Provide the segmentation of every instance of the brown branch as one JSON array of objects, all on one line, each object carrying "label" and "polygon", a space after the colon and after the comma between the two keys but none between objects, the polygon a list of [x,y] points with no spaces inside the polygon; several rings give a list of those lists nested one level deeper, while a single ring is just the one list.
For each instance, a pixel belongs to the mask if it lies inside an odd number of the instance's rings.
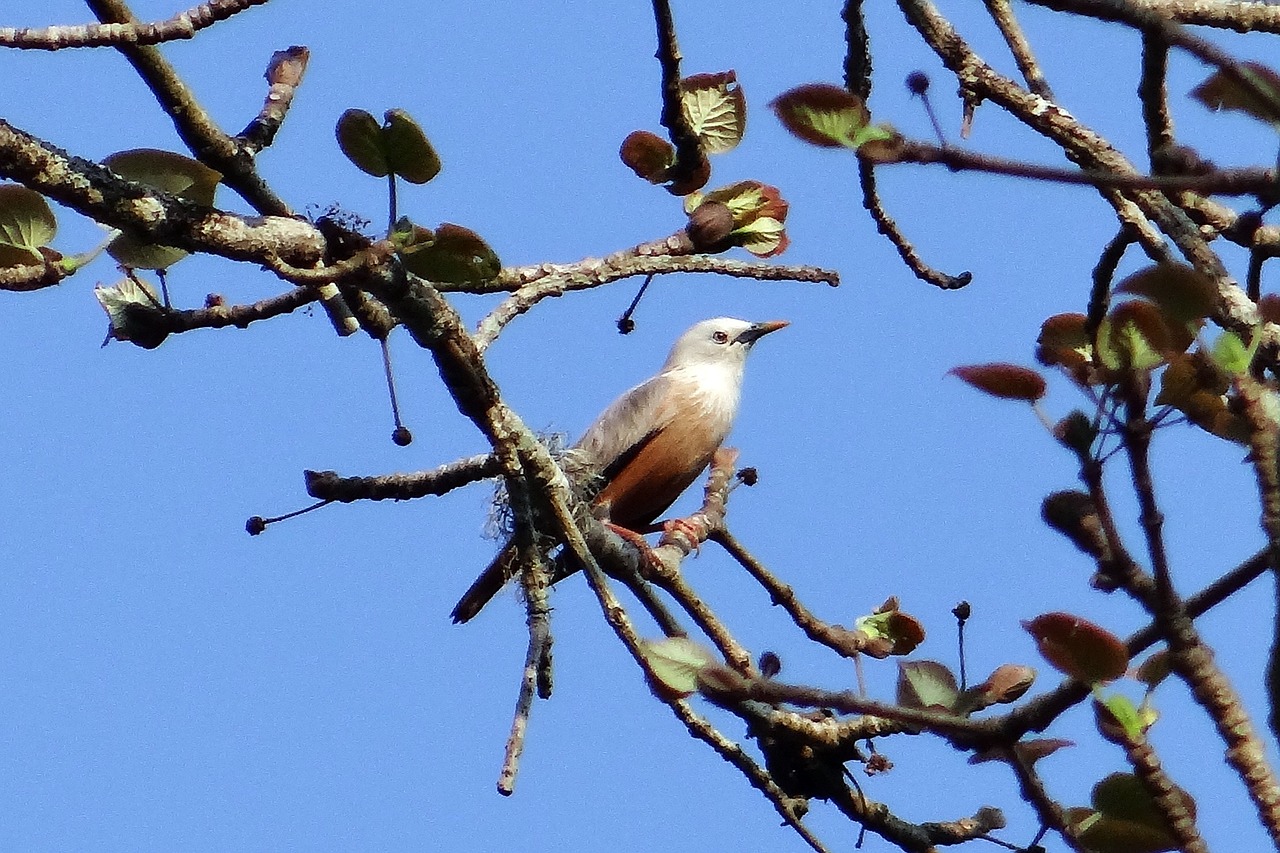
[{"label": "brown branch", "polygon": [[661,72],[661,123],[668,131],[669,137],[675,148],[676,157],[667,174],[670,181],[675,185],[686,183],[699,169],[705,159],[699,140],[690,125],[683,106],[680,65],[682,59],[669,0],[653,0],[658,46],[656,57],[659,61]]},{"label": "brown branch", "polygon": [[199,31],[254,6],[265,4],[269,0],[209,0],[163,21],[152,23],[140,22],[51,26],[43,28],[22,28],[0,27],[0,47],[54,51],[59,49],[129,45],[141,46],[192,38]]},{"label": "brown branch", "polygon": [[885,209],[877,191],[874,173],[874,165],[866,159],[859,158],[859,174],[863,195],[863,205],[876,223],[878,232],[889,239],[906,265],[917,278],[945,290],[957,289],[969,284],[973,277],[968,271],[953,276],[932,268],[925,263]]},{"label": "brown branch", "polygon": [[[1261,523],[1267,538],[1272,567],[1280,566],[1280,453],[1277,448],[1280,426],[1273,411],[1274,393],[1272,389],[1247,374],[1238,378],[1235,383],[1249,429],[1250,461],[1253,467],[1262,510]],[[1277,591],[1275,608],[1273,612],[1273,635],[1266,674],[1269,702],[1269,723],[1273,733],[1280,732],[1280,663],[1280,570],[1276,574]]]},{"label": "brown branch", "polygon": [[1041,70],[1024,32],[1015,17],[1009,0],[984,0],[984,4],[1001,33],[1030,91],[1048,100],[1054,99],[1051,89]]},{"label": "brown branch", "polygon": [[500,476],[503,468],[497,457],[492,454],[481,454],[449,463],[428,471],[411,474],[397,474],[372,477],[342,477],[331,471],[305,471],[306,490],[309,495],[321,500],[347,503],[359,500],[409,500],[431,495],[442,495],[473,482]]},{"label": "brown branch", "polygon": [[[1130,162],[1104,139],[1078,122],[1073,116],[995,72],[971,50],[929,0],[897,0],[906,17],[966,89],[1003,107],[1027,126],[1058,144],[1067,156],[1086,170],[1118,174],[1138,174]],[[1215,282],[1218,300],[1214,316],[1220,324],[1241,334],[1250,334],[1259,319],[1258,312],[1205,241],[1196,224],[1161,192],[1150,190],[1117,191],[1108,189],[1101,192],[1123,222],[1132,223],[1141,244],[1152,259],[1162,263],[1173,259],[1160,232],[1167,234],[1189,264]],[[1269,342],[1279,330],[1270,330]]]},{"label": "brown branch", "polygon": [[512,294],[479,323],[475,337],[477,347],[484,352],[506,325],[542,300],[636,276],[661,275],[676,273],[709,273],[761,281],[794,281],[839,286],[838,272],[807,266],[789,266],[760,262],[746,262],[705,255],[658,254],[653,243],[612,254],[604,258],[591,258],[572,264],[542,264],[529,267],[505,268],[495,280],[466,288],[467,292],[508,292]]},{"label": "brown branch", "polygon": [[1198,831],[1195,821],[1195,816],[1188,808],[1184,795],[1168,775],[1151,745],[1144,735],[1134,739],[1121,729],[1119,733],[1124,741],[1120,744],[1123,748],[1136,776],[1145,788],[1178,844],[1178,850],[1184,853],[1208,853],[1209,849]]},{"label": "brown branch", "polygon": [[548,698],[550,690],[549,681],[543,681],[544,674],[548,673],[552,642],[550,627],[550,609],[547,598],[549,583],[549,570],[531,535],[526,530],[521,563],[525,568],[520,574],[520,580],[525,599],[529,640],[518,692],[517,703],[497,785],[498,791],[505,796],[513,795],[519,762],[523,749],[533,702],[540,682],[544,684],[543,698]]},{"label": "brown branch", "polygon": [[1280,189],[1280,180],[1275,169],[1252,168],[1222,169],[1203,174],[1187,175],[1148,175],[1131,172],[1117,173],[1046,166],[981,154],[950,146],[945,147],[922,142],[904,141],[892,160],[881,165],[908,163],[924,165],[941,164],[954,171],[973,171],[1074,185],[1085,185],[1103,189],[1130,190],[1192,191],[1213,195],[1263,195],[1273,193]]},{"label": "brown branch", "polygon": [[303,46],[293,46],[285,50],[274,52],[264,75],[270,86],[259,114],[237,137],[252,154],[256,154],[272,143],[288,112],[297,89],[300,85],[309,60],[309,50]]},{"label": "brown branch", "polygon": [[1167,94],[1167,78],[1169,46],[1159,35],[1144,30],[1142,37],[1142,52],[1141,75],[1138,91],[1146,133],[1148,154],[1154,172],[1160,152],[1168,151],[1175,141],[1171,114],[1169,110]]},{"label": "brown branch", "polygon": [[869,36],[866,26],[862,0],[846,0],[842,12],[842,19],[845,24],[845,39],[846,47],[844,63],[844,87],[860,98],[865,103],[869,100],[872,86],[872,61]]},{"label": "brown branch", "polygon": [[861,653],[870,639],[867,635],[820,620],[802,603],[791,586],[782,582],[750,553],[726,527],[711,532],[710,539],[723,547],[769,594],[773,605],[782,607],[793,621],[809,639],[831,649],[841,656],[853,659]]},{"label": "brown branch", "polygon": [[1163,516],[1157,505],[1149,456],[1151,428],[1146,418],[1146,389],[1130,382],[1125,403],[1127,419],[1124,425],[1124,444],[1131,464],[1132,476],[1155,580],[1156,602],[1155,623],[1168,644],[1170,665],[1189,687],[1194,697],[1211,719],[1227,747],[1224,759],[1241,778],[1263,824],[1275,843],[1280,843],[1280,785],[1268,761],[1266,747],[1254,729],[1242,701],[1222,671],[1214,663],[1212,651],[1202,639],[1173,586],[1162,534]]},{"label": "brown branch", "polygon": [[1149,0],[1129,0],[1132,6],[1162,15],[1184,24],[1207,26],[1233,30],[1237,32],[1267,32],[1280,35],[1280,7],[1272,2],[1238,2],[1234,0]]},{"label": "brown branch", "polygon": [[674,598],[735,670],[746,677],[756,674],[752,656],[732,635],[727,628],[687,581],[680,569],[680,563],[704,541],[711,532],[723,526],[728,494],[738,453],[735,449],[722,447],[715,452],[706,486],[704,503],[697,512],[676,522],[669,523],[659,544],[652,552],[653,560],[646,577]]},{"label": "brown branch", "polygon": [[28,292],[43,289],[57,284],[75,272],[75,268],[69,269],[57,261],[46,258],[43,263],[0,268],[0,290],[15,292]]},{"label": "brown branch", "polygon": [[[266,183],[257,173],[250,150],[224,132],[204,109],[174,69],[155,47],[119,43],[114,45],[127,59],[155,96],[165,112],[171,119],[180,137],[197,158],[222,174],[224,182],[263,215],[292,216],[292,210]],[[104,23],[137,24],[125,0],[85,0],[91,10]]]},{"label": "brown branch", "polygon": [[1015,749],[1009,748],[1005,753],[1005,757],[1012,768],[1019,785],[1020,796],[1035,810],[1043,826],[1056,830],[1071,849],[1080,853],[1086,853],[1081,844],[1061,805],[1050,796],[1033,764]]},{"label": "brown branch", "polygon": [[72,156],[0,119],[0,175],[17,181],[101,223],[124,230],[151,243],[218,255],[235,260],[263,263],[272,255],[302,267],[317,262],[324,253],[324,239],[309,223],[281,216],[244,217],[197,205],[143,185],[124,180],[98,164]]},{"label": "brown branch", "polygon": [[[1003,732],[1002,740],[1012,743],[1031,731],[1044,731],[1066,710],[1089,697],[1089,686],[1067,679],[1056,688],[1013,710],[1002,718],[992,718]],[[1268,549],[1258,553],[1186,600],[1185,607],[1188,616],[1195,619],[1217,606],[1266,572],[1270,566],[1270,555]],[[1131,634],[1125,643],[1130,657],[1135,657],[1161,640],[1161,636],[1153,623]]]},{"label": "brown branch", "polygon": [[1109,306],[1111,289],[1114,283],[1115,273],[1126,251],[1136,240],[1133,229],[1127,225],[1122,225],[1118,233],[1105,246],[1092,273],[1092,285],[1086,315],[1086,333],[1088,340],[1093,341]]}]

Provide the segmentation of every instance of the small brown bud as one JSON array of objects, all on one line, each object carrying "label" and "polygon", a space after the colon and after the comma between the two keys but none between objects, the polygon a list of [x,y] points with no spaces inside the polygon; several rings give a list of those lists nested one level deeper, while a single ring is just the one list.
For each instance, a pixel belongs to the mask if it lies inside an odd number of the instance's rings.
[{"label": "small brown bud", "polygon": [[700,252],[714,253],[724,251],[730,247],[729,237],[735,225],[733,214],[729,207],[721,202],[708,201],[701,204],[690,214],[686,232],[695,249]]}]

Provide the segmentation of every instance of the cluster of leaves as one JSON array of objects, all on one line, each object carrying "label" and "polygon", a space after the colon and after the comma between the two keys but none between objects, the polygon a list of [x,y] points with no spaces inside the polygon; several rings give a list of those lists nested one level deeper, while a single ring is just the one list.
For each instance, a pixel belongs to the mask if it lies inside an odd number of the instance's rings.
[{"label": "cluster of leaves", "polygon": [[502,269],[497,253],[475,232],[457,224],[443,223],[434,230],[418,225],[407,217],[397,217],[395,203],[395,181],[398,176],[413,184],[426,184],[442,170],[442,161],[419,124],[403,109],[388,110],[381,125],[372,114],[360,109],[349,109],[340,116],[336,126],[336,136],[343,154],[364,173],[389,180],[391,223],[387,234],[406,270],[429,280],[459,284],[492,280]]},{"label": "cluster of leaves", "polygon": [[772,257],[786,250],[789,240],[784,229],[788,207],[777,188],[751,179],[702,193],[712,174],[709,156],[733,150],[742,139],[746,125],[746,99],[733,71],[693,75],[680,82],[680,105],[686,124],[698,140],[698,158],[694,164],[681,163],[675,145],[647,130],[636,130],[625,138],[618,153],[624,164],[647,182],[664,185],[671,194],[684,197],[684,210],[689,219],[685,231],[695,252],[718,253],[738,246],[759,257]]},{"label": "cluster of leaves", "polygon": [[[103,248],[126,273],[126,278],[113,285],[96,287],[94,293],[110,320],[110,337],[132,341],[146,348],[153,348],[164,340],[165,334],[154,321],[154,313],[166,307],[155,288],[136,275],[135,270],[152,270],[161,275],[189,254],[177,247],[154,245],[131,234],[112,229],[105,246],[74,255],[65,255],[50,246],[57,232],[57,219],[47,200],[37,192],[18,185],[0,186],[0,268],[41,264],[56,265],[63,275],[70,275],[94,259]],[[159,149],[133,149],[109,155],[101,163],[118,177],[205,207],[212,205],[222,175],[192,158]]]},{"label": "cluster of leaves", "polygon": [[[1112,389],[1122,385],[1143,390],[1156,387],[1155,403],[1167,411],[1180,411],[1188,421],[1217,436],[1244,444],[1250,430],[1240,389],[1251,380],[1248,372],[1257,344],[1257,335],[1248,344],[1230,330],[1222,333],[1211,343],[1202,340],[1203,327],[1216,306],[1216,290],[1209,278],[1182,264],[1163,264],[1148,267],[1122,280],[1113,290],[1119,299],[1095,325],[1085,314],[1063,312],[1043,322],[1035,354],[1041,365],[1059,367],[1076,385],[1096,399],[1107,400]],[[954,368],[951,373],[992,396],[1036,403],[1047,393],[1047,383],[1038,371],[1012,364],[998,363]],[[1097,427],[1083,435],[1068,436],[1064,420],[1058,436],[1086,453],[1098,435]],[[1280,299],[1265,296],[1259,304],[1265,319],[1280,317]]]},{"label": "cluster of leaves", "polygon": [[744,135],[746,124],[746,100],[733,70],[693,75],[680,81],[680,105],[686,124],[698,139],[700,156],[695,164],[677,164],[677,150],[671,143],[649,131],[636,130],[625,138],[619,152],[622,161],[640,177],[654,184],[665,184],[672,195],[683,196],[705,187],[710,178],[711,167],[708,155],[724,153],[737,147]]}]

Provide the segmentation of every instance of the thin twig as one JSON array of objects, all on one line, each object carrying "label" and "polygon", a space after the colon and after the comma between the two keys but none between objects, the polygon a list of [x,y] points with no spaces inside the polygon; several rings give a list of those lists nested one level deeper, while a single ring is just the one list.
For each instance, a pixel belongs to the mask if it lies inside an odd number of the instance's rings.
[{"label": "thin twig", "polygon": [[442,495],[468,484],[502,475],[502,465],[494,454],[479,454],[442,465],[428,471],[411,474],[396,474],[373,477],[342,477],[331,471],[304,471],[307,494],[320,499],[345,503],[361,500],[409,500],[430,495]]},{"label": "thin twig", "polygon": [[1142,31],[1142,52],[1141,77],[1138,89],[1147,141],[1148,154],[1154,170],[1158,152],[1167,150],[1174,142],[1172,119],[1168,104],[1167,91],[1167,80],[1169,44],[1157,34],[1149,31]]},{"label": "thin twig", "polygon": [[9,47],[52,51],[67,48],[95,47],[129,45],[153,45],[168,41],[193,38],[198,31],[254,6],[265,4],[269,0],[209,0],[163,21],[148,23],[141,22],[51,26],[43,28],[22,28],[0,27],[0,47]]},{"label": "thin twig", "polygon": [[888,238],[897,250],[902,260],[917,278],[945,290],[957,289],[966,285],[973,279],[968,271],[953,276],[932,268],[925,263],[885,209],[877,191],[873,164],[864,159],[859,159],[859,176],[863,194],[863,205],[876,223],[878,232]]},{"label": "thin twig", "polygon": [[872,85],[872,60],[869,35],[866,26],[862,0],[846,0],[842,12],[842,19],[845,24],[844,86],[866,103],[870,96]]},{"label": "thin twig", "polygon": [[255,155],[272,143],[285,118],[304,75],[309,61],[309,50],[303,46],[293,46],[285,50],[275,52],[271,58],[264,76],[268,82],[269,88],[260,112],[237,137],[248,151]]},{"label": "thin twig", "polygon": [[[127,59],[150,89],[174,124],[179,135],[197,157],[223,175],[223,181],[263,215],[290,216],[294,213],[257,173],[252,158],[239,142],[225,133],[197,100],[175,70],[155,47],[123,43],[113,44]],[[104,23],[136,25],[137,21],[124,0],[85,0],[91,11]]]},{"label": "thin twig", "polygon": [[661,124],[666,128],[676,152],[676,158],[668,173],[670,180],[675,184],[683,183],[693,175],[705,158],[697,136],[690,125],[682,103],[680,63],[682,59],[669,0],[653,0],[652,4],[657,28],[657,56],[661,70],[661,97],[662,101]]},{"label": "thin twig", "polygon": [[1011,5],[1007,0],[983,0],[986,8],[999,29],[1030,91],[1048,100],[1054,100],[1054,96],[1025,35],[1014,15]]},{"label": "thin twig", "polygon": [[1134,172],[1119,173],[1052,167],[981,154],[954,147],[904,140],[900,149],[895,151],[894,159],[882,165],[910,163],[923,165],[940,164],[954,171],[972,171],[1072,185],[1085,185],[1105,189],[1132,190],[1190,191],[1218,195],[1262,195],[1275,192],[1280,186],[1275,169],[1258,168],[1220,169],[1203,174],[1185,175],[1147,175]]},{"label": "thin twig", "polygon": [[838,286],[839,278],[836,272],[815,267],[778,265],[765,262],[746,262],[705,255],[680,255],[641,253],[638,247],[600,258],[590,258],[574,264],[544,264],[533,267],[507,268],[492,282],[480,286],[476,292],[515,291],[479,323],[474,337],[478,348],[483,352],[510,322],[528,311],[542,300],[640,275],[651,276],[683,272],[709,273],[761,281],[794,281]]},{"label": "thin twig", "polygon": [[767,591],[774,606],[781,606],[792,620],[809,639],[827,647],[843,657],[857,660],[869,639],[865,634],[820,620],[802,603],[791,586],[781,581],[747,550],[726,527],[711,531],[710,540],[720,545]]}]

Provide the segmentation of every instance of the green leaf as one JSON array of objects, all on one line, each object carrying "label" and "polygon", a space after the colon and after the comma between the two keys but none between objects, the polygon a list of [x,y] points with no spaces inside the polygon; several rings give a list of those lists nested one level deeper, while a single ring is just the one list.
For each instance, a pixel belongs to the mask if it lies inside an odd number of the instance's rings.
[{"label": "green leaf", "polygon": [[641,641],[641,651],[651,671],[654,688],[666,697],[685,698],[696,692],[699,686],[699,674],[703,669],[718,664],[714,654],[704,647],[685,637],[671,637],[656,641]]},{"label": "green leaf", "polygon": [[708,154],[717,154],[731,150],[738,145],[745,131],[746,113],[745,99],[734,72],[730,70],[725,72],[693,75],[681,81],[681,105],[691,128],[698,137],[703,151]]},{"label": "green leaf", "polygon": [[1160,309],[1153,303],[1142,300],[1129,300],[1116,305],[1100,325],[1097,338],[1099,358],[1106,368],[1114,372],[1129,370],[1144,371],[1153,369],[1165,361],[1168,353],[1174,348],[1169,328]]},{"label": "green leaf", "polygon": [[857,150],[859,135],[870,123],[870,114],[862,100],[842,87],[830,84],[816,83],[802,85],[783,93],[770,104],[773,110],[788,131],[804,141],[823,147],[846,147]]},{"label": "green leaf", "polygon": [[501,263],[497,255],[477,233],[461,226],[444,223],[428,238],[421,233],[431,234],[426,229],[414,230],[415,241],[422,237],[422,242],[412,242],[399,251],[402,262],[409,271],[431,281],[458,284],[492,280],[501,272]]},{"label": "green leaf", "polygon": [[17,184],[0,185],[0,267],[7,267],[43,263],[43,257],[38,249],[49,243],[56,234],[57,222],[52,210],[43,196],[35,191]]},{"label": "green leaf", "polygon": [[1130,699],[1122,694],[1116,693],[1104,696],[1099,691],[1095,690],[1094,700],[1097,725],[1104,738],[1115,740],[1109,733],[1108,728],[1117,728],[1122,731],[1124,738],[1120,743],[1140,743],[1145,737],[1146,724],[1139,710]]},{"label": "green leaf", "polygon": [[177,153],[155,149],[131,149],[110,155],[103,160],[103,164],[121,177],[172,194],[189,201],[206,206],[212,205],[221,174],[196,160]]},{"label": "green leaf", "polygon": [[955,677],[945,665],[934,661],[900,661],[896,698],[897,704],[904,707],[928,710],[954,711],[960,696]]},{"label": "green leaf", "polygon": [[882,644],[885,654],[873,656],[880,658],[889,655],[906,655],[916,649],[925,638],[925,632],[919,620],[901,610],[897,597],[891,597],[871,614],[857,618],[854,627],[872,639],[886,641]]},{"label": "green leaf", "polygon": [[405,110],[397,109],[388,110],[384,115],[384,124],[380,126],[375,118],[365,110],[349,109],[340,116],[336,126],[337,141],[345,156],[362,171],[376,177],[384,177],[393,172],[411,183],[420,184],[428,182],[441,171],[441,161],[422,129]]},{"label": "green leaf", "polygon": [[[197,161],[174,152],[152,149],[135,149],[111,154],[102,163],[123,178],[172,194],[189,201],[207,206],[212,205],[221,174]],[[137,269],[165,270],[187,256],[188,252],[182,249],[148,243],[128,233],[121,233],[108,244],[106,251],[122,266]]]},{"label": "green leaf", "polygon": [[1280,75],[1268,67],[1256,62],[1246,62],[1238,66],[1241,72],[1253,85],[1249,87],[1220,69],[1191,91],[1191,96],[1212,111],[1225,110],[1238,111],[1280,129]]},{"label": "green leaf", "polygon": [[1246,347],[1240,337],[1231,331],[1224,331],[1218,338],[1212,349],[1212,361],[1228,376],[1240,376],[1247,373],[1257,349],[1260,336],[1255,332],[1252,343]]},{"label": "green leaf", "polygon": [[345,156],[360,170],[375,177],[385,177],[391,172],[381,128],[373,115],[362,109],[348,109],[340,117],[336,126],[336,135],[339,146]]},{"label": "green leaf", "polygon": [[109,319],[112,337],[119,340],[132,342],[146,349],[154,349],[167,338],[168,331],[165,325],[159,296],[149,284],[136,277],[128,277],[112,286],[97,285],[93,292]]},{"label": "green leaf", "polygon": [[1128,666],[1129,657],[1126,645],[1113,634],[1100,626],[1067,613],[1052,612],[1021,623],[1026,631],[1032,635],[1042,656],[1060,672],[1086,684],[1092,684],[1111,681],[1123,676]]},{"label": "green leaf", "polygon": [[393,172],[411,183],[423,184],[434,178],[442,170],[441,160],[419,125],[403,109],[393,109],[385,112],[385,123],[382,129],[383,148],[386,154],[386,160]]}]

